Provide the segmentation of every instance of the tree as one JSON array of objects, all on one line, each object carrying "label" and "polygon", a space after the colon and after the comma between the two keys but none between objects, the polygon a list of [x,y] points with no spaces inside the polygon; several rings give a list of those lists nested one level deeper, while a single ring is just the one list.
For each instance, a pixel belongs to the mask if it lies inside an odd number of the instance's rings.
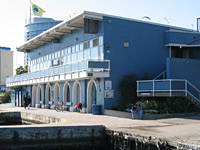
[{"label": "tree", "polygon": [[23,69],[23,66],[21,66],[17,68],[16,69],[16,74],[19,75],[25,73],[29,72],[28,71],[28,65],[26,65]]},{"label": "tree", "polygon": [[119,102],[119,107],[117,107],[121,110],[125,109],[131,106],[131,105],[136,103],[137,101],[137,92],[136,94],[137,86],[137,81],[136,83],[137,78],[136,74],[131,73],[130,75],[123,76],[120,80],[118,88],[120,93],[120,96],[121,98]]}]

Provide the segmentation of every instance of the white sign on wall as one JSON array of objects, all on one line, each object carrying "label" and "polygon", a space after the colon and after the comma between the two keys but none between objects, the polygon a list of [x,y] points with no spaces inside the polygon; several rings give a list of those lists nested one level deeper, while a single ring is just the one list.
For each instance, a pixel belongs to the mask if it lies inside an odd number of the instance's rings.
[{"label": "white sign on wall", "polygon": [[105,90],[105,98],[114,98],[114,90]]},{"label": "white sign on wall", "polygon": [[112,81],[105,81],[105,90],[111,90],[112,88]]}]

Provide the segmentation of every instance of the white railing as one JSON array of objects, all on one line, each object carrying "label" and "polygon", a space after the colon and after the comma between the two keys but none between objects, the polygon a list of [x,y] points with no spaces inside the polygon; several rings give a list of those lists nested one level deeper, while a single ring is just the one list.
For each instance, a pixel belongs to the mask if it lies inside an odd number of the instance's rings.
[{"label": "white railing", "polygon": [[[35,72],[27,73],[19,75],[13,76],[14,77],[9,77],[6,79],[6,83],[9,83],[22,81],[30,79],[36,79],[41,77],[45,77],[59,75],[65,73],[74,73],[86,71],[92,71],[90,72],[101,71],[109,71],[110,69],[110,61],[108,60],[85,60],[76,63],[68,64],[60,66],[56,66],[48,69],[42,70]],[[100,68],[96,67],[90,68],[89,66],[89,62],[106,62],[108,63],[107,68]]]},{"label": "white railing", "polygon": [[160,78],[161,77],[163,78],[161,79],[166,79],[166,76],[167,70],[164,71],[154,78],[153,80],[156,80]]},{"label": "white railing", "polygon": [[[195,100],[200,103],[200,90],[197,88],[192,84],[188,81],[187,80],[175,79],[168,79],[164,80],[147,80],[137,81],[137,96],[158,96],[158,93],[163,93],[161,92],[168,93],[168,97],[175,96],[179,93],[182,92],[183,96],[187,97],[189,96],[193,98]],[[182,84],[175,83],[178,82]]]}]

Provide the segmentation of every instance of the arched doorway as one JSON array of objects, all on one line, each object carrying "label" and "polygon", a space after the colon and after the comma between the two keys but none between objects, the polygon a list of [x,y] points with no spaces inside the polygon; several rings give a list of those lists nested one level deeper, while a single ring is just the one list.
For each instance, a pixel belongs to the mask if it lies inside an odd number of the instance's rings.
[{"label": "arched doorway", "polygon": [[48,83],[45,90],[45,108],[49,108],[50,94],[51,93],[50,90],[50,85]]},{"label": "arched doorway", "polygon": [[41,94],[42,96],[41,85],[38,85],[37,94],[36,107],[40,107],[40,100],[41,102],[42,98]]},{"label": "arched doorway", "polygon": [[65,83],[64,85],[64,89],[63,90],[65,91],[63,91],[64,105],[66,105],[66,102],[70,102],[70,87],[69,83]]},{"label": "arched doorway", "polygon": [[77,80],[74,84],[73,89],[73,106],[75,106],[79,103],[81,102],[81,91],[80,93],[81,89],[80,84]]},{"label": "arched doorway", "polygon": [[92,106],[93,104],[97,104],[97,86],[95,81],[93,80],[95,79],[91,79],[88,84],[87,93],[87,109],[88,113],[91,113],[92,111]]},{"label": "arched doorway", "polygon": [[31,102],[32,100],[31,104],[32,102],[32,107],[35,107],[36,101],[36,87],[35,84],[32,88],[32,97],[31,100],[32,98]]},{"label": "arched doorway", "polygon": [[54,87],[54,104],[57,105],[60,100],[60,88],[58,83],[56,83]]}]

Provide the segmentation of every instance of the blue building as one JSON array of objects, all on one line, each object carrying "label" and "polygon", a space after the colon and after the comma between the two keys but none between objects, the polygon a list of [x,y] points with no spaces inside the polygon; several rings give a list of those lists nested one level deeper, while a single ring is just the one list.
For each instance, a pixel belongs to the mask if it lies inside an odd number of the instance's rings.
[{"label": "blue building", "polygon": [[[25,26],[25,42],[38,35],[45,31],[62,22],[61,20],[55,20],[51,18],[43,17],[33,16],[31,19],[31,24],[29,19],[28,22]],[[29,58],[26,52],[24,55],[24,65],[28,65]]]},{"label": "blue building", "polygon": [[92,113],[92,104],[101,105],[102,114],[105,109],[117,105],[120,97],[118,90],[118,86],[120,78],[133,72],[141,78],[146,71],[152,80],[138,81],[137,91],[138,96],[164,96],[168,97],[177,96],[188,96],[198,101],[199,97],[194,97],[199,93],[200,83],[198,78],[200,74],[200,36],[199,32],[173,26],[166,25],[119,17],[85,11],[81,14],[69,20],[65,21],[34,38],[28,41],[18,48],[18,51],[27,52],[30,58],[28,65],[29,71],[27,74],[7,78],[7,87],[17,86],[21,88],[21,92],[30,94],[32,98],[32,107],[50,108],[53,109],[57,103],[63,103],[65,110],[73,111],[75,105],[80,102],[83,104],[83,112]]}]

